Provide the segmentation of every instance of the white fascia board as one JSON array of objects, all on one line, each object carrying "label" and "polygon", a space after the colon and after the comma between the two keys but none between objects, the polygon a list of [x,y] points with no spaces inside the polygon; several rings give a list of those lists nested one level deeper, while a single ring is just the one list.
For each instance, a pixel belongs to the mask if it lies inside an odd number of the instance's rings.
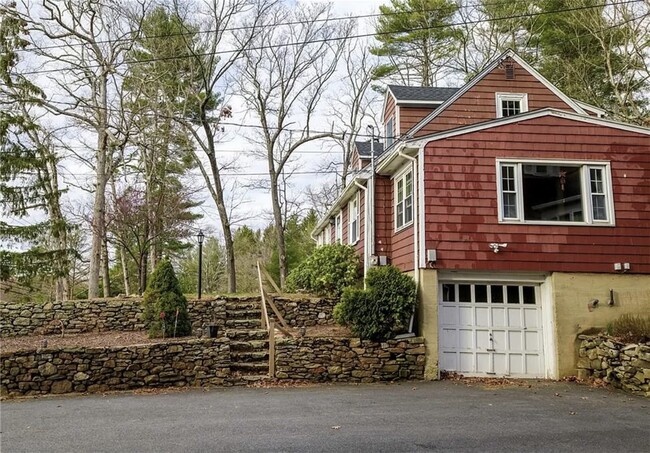
[{"label": "white fascia board", "polygon": [[384,125],[386,107],[388,100],[389,95],[393,98],[396,108],[397,106],[397,99],[388,86],[387,85],[382,107],[381,116],[381,124]]},{"label": "white fascia board", "polygon": [[594,113],[598,115],[605,116],[608,112],[605,110],[590,104],[574,99],[574,101],[578,105],[584,110],[588,112]]},{"label": "white fascia board", "polygon": [[552,116],[563,118],[596,125],[604,127],[610,127],[631,132],[650,135],[650,128],[632,125],[611,120],[578,114],[576,113],[552,109],[543,109],[498,119],[445,131],[414,139],[409,140],[404,144],[410,148],[416,148],[424,146],[430,142],[465,134],[510,124],[524,121],[541,117]]},{"label": "white fascia board", "polygon": [[329,225],[329,220],[333,215],[344,207],[348,200],[355,191],[359,190],[357,184],[366,183],[370,176],[365,174],[354,177],[348,184],[341,194],[336,200],[332,206],[320,220],[312,231],[312,236],[318,235],[325,227]]}]

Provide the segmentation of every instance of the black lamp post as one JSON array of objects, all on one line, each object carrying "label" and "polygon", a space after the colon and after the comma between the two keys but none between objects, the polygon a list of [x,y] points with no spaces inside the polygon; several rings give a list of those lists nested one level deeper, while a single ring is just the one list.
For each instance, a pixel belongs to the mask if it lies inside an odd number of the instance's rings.
[{"label": "black lamp post", "polygon": [[201,299],[202,287],[202,246],[204,238],[205,237],[201,230],[200,230],[196,237],[199,245],[198,269],[198,299]]}]

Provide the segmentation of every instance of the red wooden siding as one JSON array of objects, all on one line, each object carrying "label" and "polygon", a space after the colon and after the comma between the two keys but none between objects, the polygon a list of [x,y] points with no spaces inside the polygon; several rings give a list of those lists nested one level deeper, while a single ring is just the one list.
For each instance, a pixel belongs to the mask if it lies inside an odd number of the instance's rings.
[{"label": "red wooden siding", "polygon": [[[384,113],[383,124],[385,125],[387,121],[390,117],[395,115],[395,101],[392,95],[391,94],[387,94],[387,96],[385,108]],[[381,134],[385,133],[382,130]]]},{"label": "red wooden siding", "polygon": [[435,109],[432,107],[420,107],[400,106],[399,112],[400,120],[398,135],[402,135],[408,131],[420,121]]},{"label": "red wooden siding", "polygon": [[359,156],[358,151],[354,148],[350,157],[350,161],[348,170],[350,171],[357,170],[359,167]]},{"label": "red wooden siding", "polygon": [[391,251],[391,241],[393,232],[392,211],[392,181],[389,177],[377,176],[375,182],[376,186],[375,201],[376,208],[375,211],[375,234],[376,238],[375,251],[376,255],[380,256],[384,255],[390,257]]},{"label": "red wooden siding", "polygon": [[506,80],[504,68],[496,68],[449,106],[428,124],[415,134],[416,137],[445,130],[453,129],[465,125],[488,121],[496,118],[496,100],[495,93],[499,92],[522,93],[528,93],[528,107],[529,111],[545,108],[554,108],[574,111],[569,106],[522,67],[513,61],[515,69],[515,80]]},{"label": "red wooden siding", "polygon": [[[631,263],[631,273],[650,273],[650,138],[640,134],[553,117],[542,117],[429,143],[425,149],[425,188],[426,248],[438,249],[438,269],[589,272],[614,272],[612,263]],[[616,227],[498,224],[496,158],[527,158],[610,161],[611,165]],[[507,243],[507,247],[496,255],[487,245],[492,242]]]},{"label": "red wooden siding", "polygon": [[361,190],[358,192],[359,200],[359,210],[360,214],[359,219],[359,241],[355,244],[355,249],[359,255],[359,256],[363,257],[365,244],[365,231],[364,233],[365,225],[365,191]]}]

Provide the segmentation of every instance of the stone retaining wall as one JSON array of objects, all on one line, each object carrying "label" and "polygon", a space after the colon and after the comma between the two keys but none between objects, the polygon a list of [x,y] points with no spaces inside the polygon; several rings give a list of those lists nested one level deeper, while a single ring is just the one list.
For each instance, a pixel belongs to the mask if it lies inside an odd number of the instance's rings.
[{"label": "stone retaining wall", "polygon": [[143,388],[180,386],[230,385],[230,344],[227,338],[213,339],[196,339],[163,343],[110,348],[79,348],[43,349],[0,354],[2,376],[0,387],[0,394],[11,396],[37,395],[50,393],[57,394],[73,392],[97,392]]},{"label": "stone retaining wall", "polygon": [[[2,320],[0,326],[0,336],[5,337],[14,336],[60,334],[62,327],[66,333],[76,333],[110,331],[140,331],[145,329],[145,325],[141,318],[143,311],[142,300],[135,299],[113,299],[75,300],[48,304],[30,303],[8,303],[0,302],[0,313]],[[210,324],[225,326],[227,298],[188,301],[188,311],[194,330]]]},{"label": "stone retaining wall", "polygon": [[[306,327],[318,325],[330,325],[335,324],[333,317],[333,311],[334,307],[339,301],[335,299],[313,298],[303,298],[299,299],[276,296],[272,300],[289,326],[294,327]],[[275,318],[273,311],[269,309],[269,316]]]},{"label": "stone retaining wall", "polygon": [[578,377],[582,379],[593,378],[601,379],[617,388],[650,397],[650,343],[632,344],[624,344],[616,341],[606,336],[593,336],[581,335],[577,338],[581,340],[580,344],[578,364]]},{"label": "stone retaining wall", "polygon": [[304,337],[295,339],[279,339],[276,345],[276,378],[317,381],[362,382],[390,381],[400,379],[423,379],[425,359],[424,338],[418,337],[401,340],[392,340],[381,343],[350,338],[316,338]]},{"label": "stone retaining wall", "polygon": [[[0,301],[0,337],[14,336],[60,334],[62,327],[66,333],[78,333],[104,331],[144,331],[145,326],[141,319],[143,311],[140,298],[110,299],[76,300],[54,303],[42,304],[34,302],[20,303],[11,303]],[[304,297],[305,299],[276,297],[274,301],[280,312],[290,326],[299,327],[334,323],[332,313],[336,300]],[[188,301],[188,310],[194,331],[209,325],[225,326],[226,316],[226,304],[231,301],[260,303],[261,297],[220,296],[216,298]],[[275,316],[269,307],[269,316]]]}]

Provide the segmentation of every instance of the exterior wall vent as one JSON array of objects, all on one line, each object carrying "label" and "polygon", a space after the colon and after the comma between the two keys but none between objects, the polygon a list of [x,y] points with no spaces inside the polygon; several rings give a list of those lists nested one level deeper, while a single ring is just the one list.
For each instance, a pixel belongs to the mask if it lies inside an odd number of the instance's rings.
[{"label": "exterior wall vent", "polygon": [[514,80],[515,78],[515,71],[514,64],[512,60],[506,60],[504,64],[506,81],[507,80]]}]

